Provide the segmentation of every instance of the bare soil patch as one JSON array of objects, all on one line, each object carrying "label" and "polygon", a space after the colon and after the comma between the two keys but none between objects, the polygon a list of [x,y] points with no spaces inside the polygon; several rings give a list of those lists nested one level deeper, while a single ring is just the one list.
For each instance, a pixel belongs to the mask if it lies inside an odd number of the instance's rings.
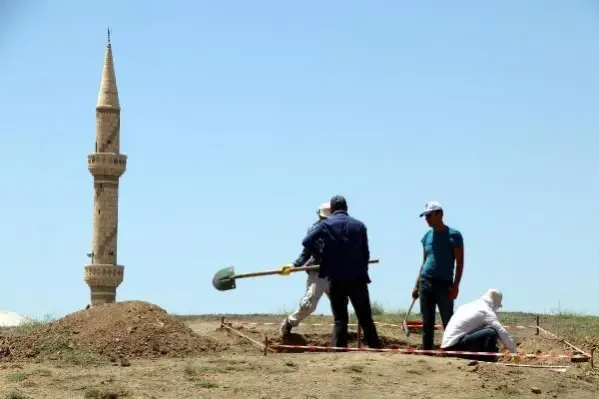
[{"label": "bare soil patch", "polygon": [[[11,344],[11,361],[0,361],[0,398],[82,398],[155,399],[208,398],[225,399],[238,397],[253,398],[293,399],[444,398],[469,399],[498,398],[571,398],[582,399],[599,397],[599,374],[587,364],[561,363],[568,367],[561,370],[521,368],[482,363],[474,364],[464,359],[384,353],[270,353],[266,356],[253,344],[221,326],[217,318],[197,318],[184,320],[166,315],[162,309],[146,303],[129,302],[112,309],[97,308],[75,313],[61,320],[20,334],[5,332],[1,335],[0,342]],[[297,328],[289,339],[280,339],[276,326],[257,326],[240,328],[241,332],[261,342],[266,335],[273,343],[330,346],[330,326],[312,327],[305,325]],[[67,345],[60,351],[103,353],[112,356],[128,356],[129,362],[99,363],[65,363],[62,356],[47,356],[45,336],[57,338],[67,336],[72,349]],[[563,343],[534,335],[534,331],[522,330],[513,332],[523,352],[569,353]],[[380,328],[379,332],[387,347],[418,347],[422,338],[418,333],[407,336],[398,328]],[[26,342],[42,349],[32,357],[18,355],[26,351]],[[355,346],[357,337],[354,330],[350,335],[350,345]],[[151,349],[154,341],[168,350]],[[548,359],[546,363],[555,365],[561,362]],[[116,352],[118,343],[124,348]],[[437,342],[441,336],[439,331],[436,335]],[[242,327],[234,322],[234,328]]]}]

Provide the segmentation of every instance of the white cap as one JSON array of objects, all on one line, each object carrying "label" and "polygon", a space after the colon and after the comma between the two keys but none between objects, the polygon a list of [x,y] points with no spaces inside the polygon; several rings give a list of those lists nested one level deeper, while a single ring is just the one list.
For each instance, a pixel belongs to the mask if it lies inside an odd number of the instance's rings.
[{"label": "white cap", "polygon": [[491,304],[494,310],[496,311],[500,308],[502,307],[502,294],[499,290],[495,289],[489,289],[483,296],[482,298]]},{"label": "white cap", "polygon": [[317,213],[320,217],[325,218],[329,217],[331,214],[331,207],[329,202],[327,202],[320,205],[317,211]]},{"label": "white cap", "polygon": [[440,203],[436,201],[430,201],[425,204],[425,208],[423,212],[420,215],[420,217],[431,213],[435,211],[443,211],[442,207]]}]

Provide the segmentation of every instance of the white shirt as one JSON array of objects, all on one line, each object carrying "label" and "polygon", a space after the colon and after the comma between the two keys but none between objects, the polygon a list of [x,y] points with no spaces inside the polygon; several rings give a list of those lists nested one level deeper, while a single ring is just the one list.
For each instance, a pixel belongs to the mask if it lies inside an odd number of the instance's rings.
[{"label": "white shirt", "polygon": [[497,331],[499,338],[504,345],[510,352],[517,353],[517,348],[514,342],[508,333],[499,321],[491,303],[484,299],[479,299],[461,306],[456,311],[451,318],[443,334],[441,348],[447,348],[455,344],[465,335],[477,329],[490,327]]}]

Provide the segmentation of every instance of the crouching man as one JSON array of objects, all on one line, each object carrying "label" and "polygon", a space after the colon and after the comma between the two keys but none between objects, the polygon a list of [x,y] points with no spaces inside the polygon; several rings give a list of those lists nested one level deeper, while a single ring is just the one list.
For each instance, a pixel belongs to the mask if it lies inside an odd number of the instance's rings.
[{"label": "crouching man", "polygon": [[[466,304],[458,308],[450,320],[444,332],[441,346],[442,350],[453,351],[486,352],[498,353],[498,340],[512,353],[517,354],[517,347],[513,340],[498,319],[497,312],[502,306],[502,293],[495,289],[489,289],[481,298]],[[497,362],[497,356],[469,356],[465,355],[460,357],[483,361]]]}]

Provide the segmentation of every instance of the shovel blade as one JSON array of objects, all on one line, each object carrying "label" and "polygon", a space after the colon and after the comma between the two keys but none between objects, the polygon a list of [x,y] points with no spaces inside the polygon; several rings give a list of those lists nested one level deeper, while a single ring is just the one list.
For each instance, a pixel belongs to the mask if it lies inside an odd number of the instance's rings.
[{"label": "shovel blade", "polygon": [[225,291],[232,290],[236,288],[235,280],[230,278],[235,274],[233,267],[229,267],[216,272],[212,281],[214,288],[220,291]]}]

